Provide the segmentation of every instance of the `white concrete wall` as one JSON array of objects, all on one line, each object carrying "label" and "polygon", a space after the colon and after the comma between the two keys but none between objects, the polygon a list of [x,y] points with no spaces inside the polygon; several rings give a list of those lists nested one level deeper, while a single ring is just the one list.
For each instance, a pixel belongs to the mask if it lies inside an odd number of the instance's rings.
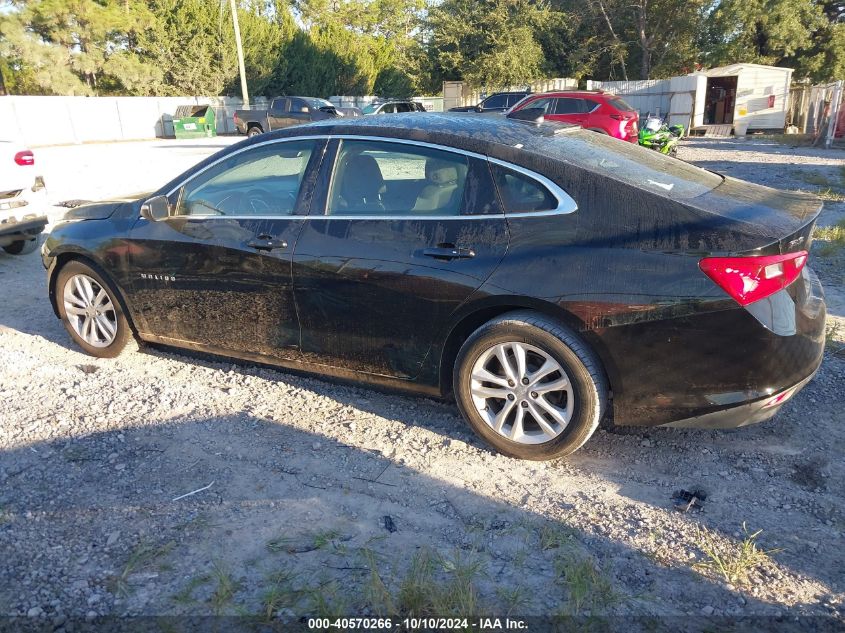
[{"label": "white concrete wall", "polygon": [[[172,117],[178,106],[208,104],[215,107],[218,134],[231,133],[235,131],[232,115],[242,102],[239,98],[211,97],[73,97],[51,96],[2,96],[0,100],[0,137],[17,139],[30,146],[70,144],[103,141],[148,139],[173,135]],[[255,99],[255,107],[259,107],[266,99]]]}]

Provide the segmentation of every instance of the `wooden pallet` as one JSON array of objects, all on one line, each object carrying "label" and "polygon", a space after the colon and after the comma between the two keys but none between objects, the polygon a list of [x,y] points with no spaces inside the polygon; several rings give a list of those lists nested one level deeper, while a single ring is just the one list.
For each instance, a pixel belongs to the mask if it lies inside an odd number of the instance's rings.
[{"label": "wooden pallet", "polygon": [[732,124],[720,124],[716,125],[710,125],[704,126],[704,138],[729,138],[732,134]]}]

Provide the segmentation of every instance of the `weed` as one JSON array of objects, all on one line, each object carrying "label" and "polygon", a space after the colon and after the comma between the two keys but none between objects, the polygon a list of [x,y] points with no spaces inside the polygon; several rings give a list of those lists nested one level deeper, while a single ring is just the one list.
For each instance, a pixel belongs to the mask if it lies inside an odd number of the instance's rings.
[{"label": "weed", "polygon": [[531,603],[531,597],[529,591],[520,585],[508,588],[502,587],[496,588],[496,593],[499,599],[507,609],[505,615],[510,616],[516,614],[524,613]]},{"label": "weed", "polygon": [[268,541],[266,546],[268,550],[275,553],[282,552],[291,552],[292,538],[285,536],[280,536]]},{"label": "weed", "polygon": [[616,597],[611,584],[607,577],[603,574],[592,557],[572,554],[558,556],[555,565],[557,582],[566,586],[568,594],[565,610],[568,615],[580,615],[584,610],[605,607],[615,601]]},{"label": "weed", "polygon": [[239,589],[239,584],[231,576],[222,564],[214,561],[211,576],[217,583],[215,589],[210,598],[210,603],[215,615],[222,615],[231,602],[235,594]]},{"label": "weed", "polygon": [[818,248],[818,254],[822,256],[829,256],[837,254],[845,245],[845,219],[832,226],[820,227],[816,227],[813,234],[814,239],[826,242]]},{"label": "weed", "polygon": [[370,572],[369,579],[363,590],[365,603],[369,605],[374,613],[380,617],[386,617],[396,612],[396,607],[392,595],[379,574],[377,561],[375,554],[372,550],[365,549],[362,553]]},{"label": "weed", "polygon": [[845,336],[840,331],[840,322],[832,321],[828,323],[825,336],[825,347],[835,353],[838,353],[844,349],[845,349]]},{"label": "weed", "polygon": [[171,541],[159,546],[155,546],[142,541],[130,555],[120,574],[112,577],[107,581],[107,587],[111,593],[125,596],[129,594],[130,589],[128,580],[131,575],[151,566],[155,561],[164,557],[170,553],[175,546],[175,542]]},{"label": "weed", "polygon": [[322,549],[326,547],[341,536],[340,532],[336,530],[325,530],[314,534],[313,543],[315,549]]},{"label": "weed", "polygon": [[695,563],[694,567],[712,575],[723,578],[727,582],[735,585],[748,583],[748,573],[763,563],[770,561],[768,555],[782,550],[763,550],[757,547],[756,540],[763,530],[749,533],[743,521],[742,527],[745,536],[740,543],[726,542],[719,539],[705,528],[699,530],[699,546],[706,558]]},{"label": "weed", "polygon": [[322,618],[327,618],[331,620],[348,615],[351,610],[347,596],[342,592],[337,582],[332,581],[306,590],[309,599],[309,612],[314,614],[315,617]]},{"label": "weed", "polygon": [[299,603],[303,596],[303,591],[294,588],[294,582],[297,577],[292,571],[285,569],[273,573],[268,576],[269,585],[262,598],[262,610],[264,618],[268,620],[272,619],[278,610],[284,608],[293,608]]},{"label": "weed", "polygon": [[180,604],[190,604],[194,602],[193,592],[199,587],[211,581],[212,577],[207,574],[191,578],[184,588],[172,596],[173,601]]},{"label": "weed", "polygon": [[482,570],[482,562],[458,551],[453,558],[445,558],[434,554],[425,548],[415,555],[407,572],[400,584],[397,600],[397,614],[413,616],[467,616],[476,614],[479,610],[478,603],[478,595],[475,582]]},{"label": "weed", "polygon": [[574,536],[574,531],[567,527],[558,525],[545,524],[540,528],[539,535],[539,542],[541,550],[545,551],[553,549],[557,549],[563,546],[571,543]]}]

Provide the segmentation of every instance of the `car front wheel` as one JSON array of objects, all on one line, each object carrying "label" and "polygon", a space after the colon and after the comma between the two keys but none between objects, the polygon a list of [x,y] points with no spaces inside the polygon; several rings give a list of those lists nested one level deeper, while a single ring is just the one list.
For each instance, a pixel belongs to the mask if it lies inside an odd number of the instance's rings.
[{"label": "car front wheel", "polygon": [[474,332],[461,347],[456,360],[453,386],[459,408],[475,432],[484,440],[502,453],[517,458],[536,460],[553,459],[571,454],[587,441],[598,426],[607,405],[608,386],[598,358],[575,333],[556,321],[536,312],[522,311],[506,314],[487,323]]},{"label": "car front wheel", "polygon": [[120,354],[133,336],[116,292],[100,273],[90,266],[80,261],[71,261],[59,271],[56,283],[56,299],[60,316],[66,329],[74,341],[87,353],[93,356],[105,358],[113,358]]}]

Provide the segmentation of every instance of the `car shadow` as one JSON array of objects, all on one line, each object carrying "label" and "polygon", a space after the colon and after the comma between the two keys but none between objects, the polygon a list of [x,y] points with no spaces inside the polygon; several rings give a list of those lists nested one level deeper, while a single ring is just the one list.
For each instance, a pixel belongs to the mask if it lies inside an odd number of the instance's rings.
[{"label": "car shadow", "polygon": [[[566,507],[553,502],[540,513],[525,507],[517,490],[496,500],[472,491],[473,480],[485,477],[481,455],[474,455],[464,469],[449,472],[428,466],[424,472],[369,446],[353,433],[340,441],[297,428],[295,422],[242,413],[222,416],[190,416],[117,423],[108,431],[44,441],[20,441],[0,452],[1,490],[0,614],[22,614],[37,608],[47,617],[143,614],[237,614],[259,618],[287,608],[291,617],[328,611],[342,616],[372,614],[389,604],[402,605],[401,588],[419,569],[409,570],[414,559],[431,552],[430,585],[419,592],[472,585],[476,611],[485,615],[577,614],[595,616],[639,615],[665,618],[689,613],[703,625],[702,607],[713,605],[717,614],[776,614],[781,608],[704,577],[691,567],[665,564],[599,533],[576,528]],[[516,611],[504,596],[518,586],[524,590]],[[796,605],[796,612],[823,613],[816,605]],[[586,579],[586,592],[573,584],[577,573]],[[36,585],[37,593],[21,589]]]},{"label": "car shadow", "polygon": [[[824,521],[840,524],[842,511],[819,506],[817,494],[787,481],[807,459],[805,453],[812,449],[821,460],[837,461],[837,439],[825,445],[813,441],[814,430],[802,421],[803,411],[812,410],[817,414],[832,407],[835,394],[845,392],[841,373],[825,363],[817,379],[825,387],[813,392],[813,382],[770,423],[735,431],[677,430],[660,428],[610,431],[601,429],[578,453],[551,466],[563,480],[572,477],[605,480],[624,498],[672,513],[671,495],[675,490],[704,488],[708,495],[704,513],[692,516],[692,523],[705,525],[733,540],[744,521],[750,529],[776,529],[784,505],[794,505],[785,499],[773,499],[766,488],[776,482],[779,490],[814,510],[808,513],[803,533],[787,534],[782,541],[766,543],[768,547],[786,547],[772,556],[783,564],[832,587],[842,584],[830,566],[818,567],[819,552],[813,549],[814,533],[831,531]],[[300,389],[331,400],[354,413],[396,422],[408,432],[421,428],[441,437],[444,443],[453,441],[471,448],[477,471],[484,471],[486,460],[499,457],[473,436],[453,404],[395,394],[385,399],[371,388],[326,381],[316,377],[164,348],[144,347],[141,352],[153,359],[167,359],[251,378],[257,376],[277,387],[280,394]],[[0,332],[42,338],[71,352],[70,363],[75,364],[83,375],[110,361],[93,359],[77,350],[47,302],[45,276],[33,285],[30,266],[41,266],[36,255],[17,257],[0,254],[0,284],[9,291],[0,312]],[[746,474],[759,482],[759,495],[751,498],[731,484]],[[697,471],[688,469],[693,455],[706,450],[712,466]],[[253,417],[246,407],[241,414],[225,419],[235,421]],[[307,443],[291,450],[309,451]],[[268,428],[274,425],[262,417]]]}]

